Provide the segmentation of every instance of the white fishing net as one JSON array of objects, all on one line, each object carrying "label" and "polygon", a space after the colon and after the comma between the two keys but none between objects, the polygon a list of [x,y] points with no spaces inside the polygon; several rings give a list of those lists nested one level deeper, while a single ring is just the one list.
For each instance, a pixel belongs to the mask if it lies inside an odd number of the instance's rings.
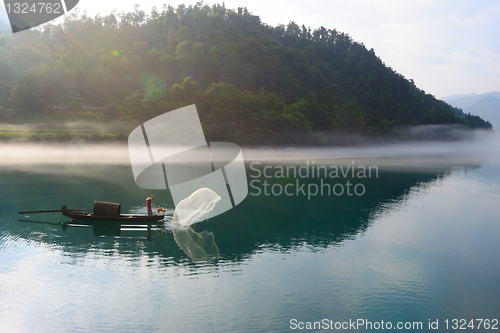
[{"label": "white fishing net", "polygon": [[172,221],[173,224],[178,223],[181,227],[186,227],[194,223],[202,221],[209,217],[209,213],[213,210],[217,202],[221,200],[221,197],[212,190],[208,188],[200,188],[191,194],[190,196],[183,200],[176,206]]},{"label": "white fishing net", "polygon": [[177,206],[174,213],[172,221],[172,230],[174,238],[177,244],[185,253],[189,258],[195,261],[206,260],[211,260],[219,257],[219,250],[215,242],[214,236],[212,232],[205,231],[199,232],[194,231],[191,225],[204,220],[209,217],[209,214],[213,209],[217,202],[221,200],[220,196],[210,189],[206,188],[201,188],[194,192],[187,198],[181,201]]}]

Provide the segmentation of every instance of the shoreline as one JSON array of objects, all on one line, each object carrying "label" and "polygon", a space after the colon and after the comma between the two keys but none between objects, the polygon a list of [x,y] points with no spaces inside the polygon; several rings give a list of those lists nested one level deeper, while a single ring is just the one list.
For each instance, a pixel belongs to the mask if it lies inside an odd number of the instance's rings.
[{"label": "shoreline", "polygon": [[80,141],[89,143],[108,142],[121,142],[125,143],[127,141],[127,137],[121,133],[110,133],[82,132],[78,133],[66,131],[55,131],[33,132],[14,132],[2,131],[0,134],[0,142],[5,143],[9,142],[22,143],[35,143],[39,142],[54,143],[62,143],[66,142],[70,143]]},{"label": "shoreline", "polygon": [[[396,128],[394,132],[383,135],[370,135],[354,133],[304,132],[289,132],[273,133],[254,142],[233,142],[243,147],[251,148],[266,147],[284,148],[329,147],[361,147],[405,143],[440,142],[473,142],[498,137],[494,129],[488,130],[470,129],[457,125],[422,125],[424,126],[404,127]],[[130,132],[122,128],[118,131],[107,131],[102,123],[93,127],[86,123],[85,126],[64,126],[57,128],[33,128],[27,124],[0,124],[0,143],[43,143],[52,144],[56,143],[65,144],[88,144],[127,143]],[[211,140],[207,138],[207,142],[223,141],[227,140]],[[113,128],[112,123],[109,128]]]}]

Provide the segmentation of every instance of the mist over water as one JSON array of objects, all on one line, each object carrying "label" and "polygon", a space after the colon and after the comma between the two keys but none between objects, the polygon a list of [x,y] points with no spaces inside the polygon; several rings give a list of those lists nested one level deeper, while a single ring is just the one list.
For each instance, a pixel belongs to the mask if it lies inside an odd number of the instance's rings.
[{"label": "mist over water", "polygon": [[128,152],[126,145],[120,144],[53,144],[41,143],[37,144],[33,143],[0,143],[0,166],[16,166],[39,165],[76,164],[126,164],[130,163]]},{"label": "mist over water", "polygon": [[[328,146],[288,147],[242,147],[242,153],[246,162],[257,161],[265,163],[296,162],[300,163],[304,160],[319,161],[324,164],[350,164],[353,159],[357,161],[362,159],[366,163],[376,164],[381,167],[413,169],[438,167],[454,164],[462,164],[477,163],[482,161],[499,162],[500,158],[500,139],[492,132],[475,131],[472,140],[464,141],[427,141],[382,143],[365,141],[362,145],[332,147]],[[130,165],[130,160],[127,144],[89,144],[5,143],[0,143],[0,166],[22,166],[67,164],[72,165],[81,164]],[[412,129],[419,132],[424,129]]]},{"label": "mist over water", "polygon": [[[338,321],[361,318],[373,321],[421,321],[426,325],[429,319],[443,321],[448,318],[498,318],[500,304],[498,280],[500,269],[498,258],[500,181],[499,140],[491,137],[460,142],[365,143],[361,146],[280,148],[274,147],[242,148],[249,184],[249,194],[237,207],[207,220],[202,215],[217,207],[218,195],[202,192],[186,201],[187,214],[183,217],[175,212],[168,190],[143,190],[135,184],[126,145],[40,144],[0,144],[0,328],[15,332],[86,330],[91,331],[140,331],[287,332],[290,320],[311,321],[326,318]],[[19,215],[17,211],[57,209],[63,204],[73,208],[89,208],[95,200],[121,202],[123,213],[146,214],[145,197],[156,195],[153,206],[167,208],[167,218],[151,228],[86,226],[70,221],[59,213]],[[313,165],[350,166],[355,165],[378,166],[378,177],[329,177],[274,176],[280,166],[294,165],[298,169]],[[300,193],[298,187],[322,183],[342,184],[347,180],[365,185],[364,195],[320,195],[309,197]],[[268,192],[287,187],[293,195],[256,195],[250,181],[262,190],[264,181],[269,182]],[[61,315],[61,309],[73,315]],[[263,173],[258,178],[255,168]]]}]

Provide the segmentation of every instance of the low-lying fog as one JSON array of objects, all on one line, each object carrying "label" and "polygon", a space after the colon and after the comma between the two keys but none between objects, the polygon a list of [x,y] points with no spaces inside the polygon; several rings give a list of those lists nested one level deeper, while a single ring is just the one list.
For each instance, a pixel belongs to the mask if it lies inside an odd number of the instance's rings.
[{"label": "low-lying fog", "polygon": [[[374,165],[390,167],[416,167],[415,160],[422,166],[457,165],[490,161],[500,162],[500,142],[496,135],[491,133],[487,135],[482,132],[478,132],[474,140],[446,142],[413,142],[382,144],[365,142],[363,145],[355,147],[290,147],[286,148],[270,147],[242,147],[242,151],[245,162],[250,163],[256,160],[263,163],[296,162],[301,163],[305,160],[313,160],[320,161],[324,164],[332,163],[337,164],[347,163],[351,164],[353,160]],[[129,152],[127,144],[45,144],[23,143],[0,143],[0,166],[19,166],[65,164],[88,164],[121,165],[130,164]]]}]

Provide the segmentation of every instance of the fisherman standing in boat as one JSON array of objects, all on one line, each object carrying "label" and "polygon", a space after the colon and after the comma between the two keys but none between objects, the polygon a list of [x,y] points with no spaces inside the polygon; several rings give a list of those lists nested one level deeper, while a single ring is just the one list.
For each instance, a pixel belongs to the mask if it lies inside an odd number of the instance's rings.
[{"label": "fisherman standing in boat", "polygon": [[148,216],[152,216],[153,215],[152,211],[152,207],[151,202],[155,197],[156,196],[152,195],[146,199],[147,207],[147,214]]}]

